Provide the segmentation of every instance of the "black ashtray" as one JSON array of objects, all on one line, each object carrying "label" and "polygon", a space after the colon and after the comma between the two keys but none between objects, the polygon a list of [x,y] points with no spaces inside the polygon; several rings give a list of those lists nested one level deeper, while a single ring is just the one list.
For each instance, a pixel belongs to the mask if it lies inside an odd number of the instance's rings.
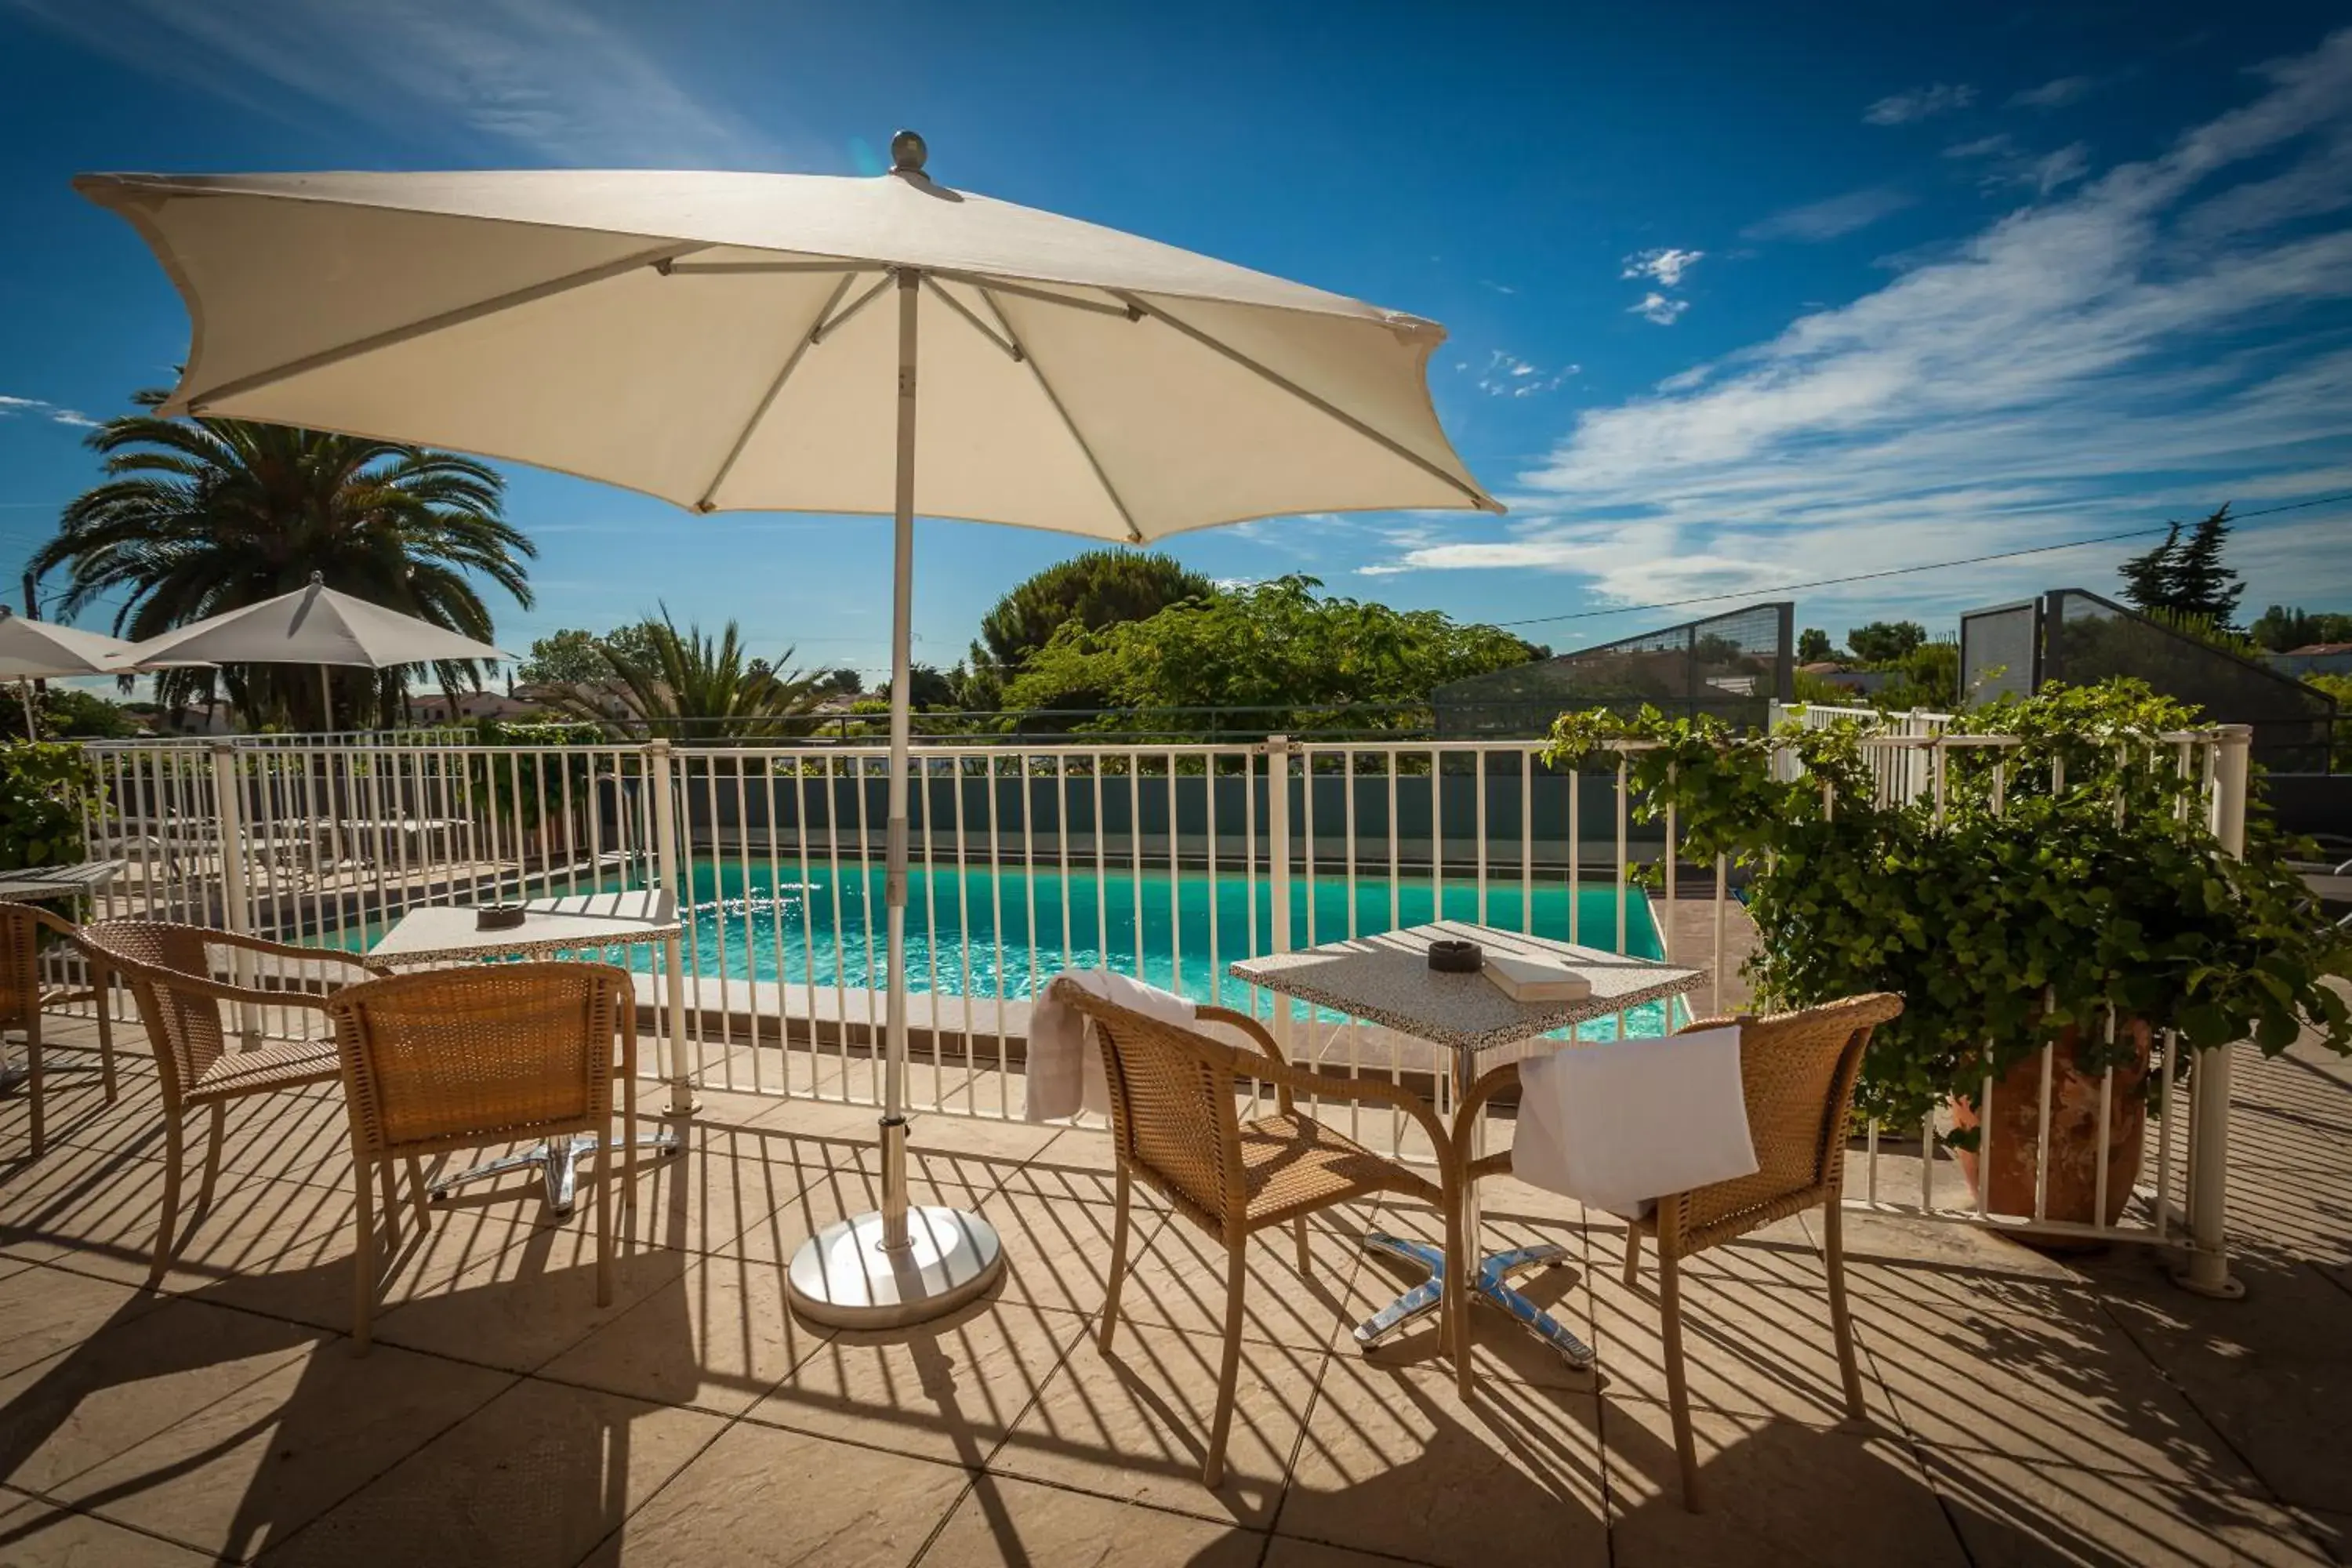
[{"label": "black ashtray", "polygon": [[483,906],[476,908],[476,930],[480,931],[496,931],[516,929],[525,922],[527,911],[526,905],[515,904]]},{"label": "black ashtray", "polygon": [[1481,971],[1483,963],[1483,950],[1477,942],[1465,940],[1444,939],[1432,942],[1427,951],[1428,966],[1432,971],[1454,973],[1475,973]]}]

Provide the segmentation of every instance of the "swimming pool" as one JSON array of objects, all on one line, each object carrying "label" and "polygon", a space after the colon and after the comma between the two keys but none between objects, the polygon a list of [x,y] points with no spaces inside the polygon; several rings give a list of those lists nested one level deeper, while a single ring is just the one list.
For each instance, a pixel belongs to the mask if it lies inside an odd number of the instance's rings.
[{"label": "swimming pool", "polygon": [[[1180,875],[1082,868],[1067,878],[1058,868],[915,868],[909,869],[908,979],[911,991],[1021,1000],[1066,966],[1105,966],[1197,998],[1243,1005],[1247,989],[1223,973],[1226,963],[1272,947],[1271,890],[1265,879],[1190,870]],[[824,989],[877,990],[885,984],[884,872],[879,864],[717,861],[705,858],[692,863],[692,917],[684,940],[689,973]],[[1619,904],[1613,886],[1585,884],[1571,892],[1564,879],[1536,884],[1531,910],[1537,935],[1577,939],[1595,948],[1616,949]],[[1439,899],[1428,878],[1401,878],[1392,890],[1388,878],[1359,876],[1353,896],[1355,935],[1436,920]],[[1291,942],[1299,947],[1349,935],[1349,889],[1344,878],[1291,879]],[[1483,912],[1475,879],[1445,879],[1442,916],[1525,931],[1530,910],[1526,891],[1517,880],[1488,879]],[[1626,950],[1640,957],[1662,955],[1647,900],[1635,889],[1625,906]],[[655,955],[640,952],[634,962],[651,968]]]}]

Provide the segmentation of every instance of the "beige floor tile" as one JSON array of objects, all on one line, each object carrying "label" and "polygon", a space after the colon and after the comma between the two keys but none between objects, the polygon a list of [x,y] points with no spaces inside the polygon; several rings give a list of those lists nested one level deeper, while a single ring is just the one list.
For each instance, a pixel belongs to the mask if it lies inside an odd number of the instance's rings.
[{"label": "beige floor tile", "polygon": [[2303,1526],[2305,1532],[2322,1547],[2337,1564],[2352,1563],[2352,1512],[2298,1508],[2290,1510]]},{"label": "beige floor tile", "polygon": [[[1693,1406],[1744,1415],[1768,1415],[1816,1424],[1833,1424],[1846,1417],[1846,1406],[1825,1287],[1790,1289],[1693,1272],[1683,1279],[1681,1312],[1685,1369]],[[1602,1390],[1617,1397],[1663,1401],[1666,1396],[1662,1316],[1654,1260],[1645,1255],[1636,1286],[1623,1286],[1619,1264],[1594,1271],[1591,1286],[1592,1334]],[[1866,1408],[1883,1421],[1894,1419],[1886,1395],[1877,1382],[1864,1332],[1856,1329],[1856,1348]]]},{"label": "beige floor tile", "polygon": [[2254,1303],[2213,1301],[2163,1285],[2137,1298],[2110,1297],[2107,1312],[2259,1476],[2269,1491],[2287,1502],[2318,1508],[2352,1508],[2352,1296],[2309,1268],[2253,1269],[2242,1265]]},{"label": "beige floor tile", "polygon": [[1155,1325],[1122,1322],[1108,1356],[1091,1334],[1073,1349],[1066,1363],[989,1466],[992,1472],[1060,1484],[1150,1506],[1264,1527],[1273,1517],[1299,1432],[1327,1359],[1320,1351],[1245,1342],[1241,1360],[1223,1483],[1213,1491],[1200,1485],[1199,1474],[1212,1423],[1223,1341],[1215,1333],[1188,1333]]},{"label": "beige floor tile", "polygon": [[375,1338],[383,1342],[516,1372],[533,1371],[659,1289],[675,1286],[690,1255],[659,1248],[625,1249],[614,1239],[613,1300],[601,1308],[595,1301],[594,1243],[583,1212],[563,1226],[533,1227],[501,1251],[478,1255],[422,1278],[411,1276],[403,1299],[388,1306],[375,1323]]},{"label": "beige floor tile", "polygon": [[913,1116],[908,1131],[908,1146],[911,1151],[969,1155],[1008,1165],[1020,1164],[1038,1155],[1057,1140],[1063,1129],[1057,1124],[1033,1124],[1018,1120],[990,1120],[940,1113]]},{"label": "beige floor tile", "polygon": [[1974,1563],[1983,1565],[2092,1563],[2125,1568],[2171,1568],[2175,1565],[2321,1565],[2328,1558],[2290,1515],[2253,1497],[2212,1487],[2183,1487],[2163,1479],[2027,1463],[2004,1455],[1951,1452],[1929,1447],[1923,1451],[1926,1468]]},{"label": "beige floor tile", "polygon": [[163,1304],[163,1299],[112,1280],[87,1276],[69,1270],[26,1265],[26,1268],[0,1279],[0,1322],[7,1326],[0,1338],[0,1376],[9,1376],[81,1344],[110,1326],[120,1325]]},{"label": "beige floor tile", "polygon": [[264,1556],[266,1563],[346,1568],[360,1563],[495,1564],[499,1568],[571,1568],[674,1477],[722,1430],[723,1422],[705,1413],[671,1409],[549,1382],[522,1380]]},{"label": "beige floor tile", "polygon": [[515,1381],[509,1375],[381,1345],[365,1357],[352,1356],[347,1342],[331,1340],[184,1418],[163,1433],[52,1489],[57,1499],[129,1525],[242,1560],[278,1543],[489,1401]]},{"label": "beige floor tile", "polygon": [[1340,1356],[1332,1359],[1302,1443],[1276,1532],[1440,1564],[1603,1562],[1607,1553],[1597,1404],[1591,1396],[1505,1383],[1484,1384],[1474,1406],[1461,1405],[1450,1375],[1424,1371],[1391,1371]]},{"label": "beige floor tile", "polygon": [[729,1429],[583,1562],[583,1568],[664,1563],[728,1564],[753,1568],[898,1568],[909,1563],[972,1479],[966,1469],[761,1425],[740,1424]]},{"label": "beige floor tile", "polygon": [[769,1394],[747,1413],[751,1420],[866,1444],[911,1456],[977,1467],[992,1452],[1036,1398],[1087,1322],[1077,1316],[1006,1300],[985,1300],[947,1318],[905,1330],[869,1333],[843,1332],[820,1344]]},{"label": "beige floor tile", "polygon": [[810,1179],[825,1169],[822,1149],[807,1141],[744,1127],[710,1125],[698,1121],[688,1125],[683,1152],[674,1157],[641,1158],[634,1235],[673,1247],[708,1252],[719,1252],[796,1194]]},{"label": "beige floor tile", "polygon": [[[1357,1205],[1326,1216],[1307,1226],[1310,1271],[1303,1276],[1297,1267],[1296,1240],[1288,1226],[1260,1232],[1247,1245],[1244,1337],[1309,1350],[1328,1350],[1347,1340],[1351,1327],[1395,1293],[1396,1278],[1366,1267],[1360,1236],[1374,1221],[1371,1205]],[[1227,1252],[1223,1242],[1178,1217],[1158,1229],[1148,1247],[1130,1249],[1130,1270],[1120,1297],[1123,1320],[1220,1335],[1226,1304]]]},{"label": "beige floor tile", "polygon": [[978,1479],[921,1558],[922,1568],[1025,1568],[1032,1564],[1115,1564],[1126,1568],[1256,1568],[1267,1542],[1261,1533],[1083,1493],[985,1474]]},{"label": "beige floor tile", "polygon": [[0,1379],[0,1482],[51,1495],[77,1476],[135,1447],[269,1373],[308,1356],[323,1341],[316,1333],[262,1317],[181,1300],[128,1316],[75,1346]]},{"label": "beige floor tile", "polygon": [[[844,1217],[879,1209],[883,1185],[878,1173],[856,1166],[814,1172],[805,1186],[740,1235],[717,1247],[719,1254],[768,1262],[789,1261],[800,1246],[824,1226]],[[949,1170],[944,1181],[932,1179],[937,1168],[910,1157],[908,1177],[909,1201],[915,1205],[939,1205],[988,1213],[990,1195],[988,1188],[961,1182]]]},{"label": "beige floor tile", "polygon": [[1276,1535],[1272,1538],[1261,1568],[1393,1568],[1411,1560],[1386,1555],[1380,1555],[1319,1542]]},{"label": "beige floor tile", "polygon": [[[1924,1294],[1990,1293],[2024,1307],[2054,1292],[2082,1286],[2084,1276],[2065,1258],[2038,1251],[1998,1232],[1967,1223],[1916,1219],[1849,1208],[1843,1219],[1850,1285],[1858,1291],[1916,1300]],[[1805,1215],[1811,1233],[1817,1237],[1820,1215]]]},{"label": "beige floor tile", "polygon": [[723,1257],[695,1257],[675,1279],[657,1286],[648,1296],[548,1363],[540,1375],[663,1404],[688,1405],[729,1415],[739,1415],[763,1397],[826,1337],[827,1331],[802,1321],[789,1309],[783,1265]]},{"label": "beige floor tile", "polygon": [[[1000,1192],[988,1199],[981,1211],[997,1230],[1006,1260],[1004,1297],[1038,1306],[1091,1314],[1100,1310],[1107,1289],[1115,1212],[1111,1206]],[[1130,1215],[1130,1258],[1167,1223],[1165,1212],[1137,1205]]]},{"label": "beige floor tile", "polygon": [[210,1556],[82,1513],[62,1510],[37,1500],[0,1511],[0,1568],[195,1568],[214,1562]]},{"label": "beige floor tile", "polygon": [[2256,1491],[2260,1486],[2189,1401],[2094,1302],[2080,1302],[2068,1316],[2011,1316],[1979,1310],[1929,1312],[1875,1298],[1856,1298],[1857,1329],[1904,1426],[1927,1445],[1954,1450],[1998,1452],[2019,1461],[2152,1478],[2230,1491]]},{"label": "beige floor tile", "polygon": [[1606,1398],[1601,1412],[1609,1458],[1612,1563],[1625,1568],[1699,1568],[1777,1564],[1805,1568],[1900,1563],[1918,1568],[1969,1568],[1967,1559],[1909,1447],[1898,1435],[1850,1433],[1801,1422],[1694,1410],[1693,1420],[1704,1511],[1694,1515],[1684,1505],[1669,1413],[1663,1405]]}]

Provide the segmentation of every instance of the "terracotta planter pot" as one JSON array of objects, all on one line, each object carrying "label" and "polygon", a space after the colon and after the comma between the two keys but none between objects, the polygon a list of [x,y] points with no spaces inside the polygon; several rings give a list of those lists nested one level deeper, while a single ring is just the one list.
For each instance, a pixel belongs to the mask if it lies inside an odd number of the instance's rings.
[{"label": "terracotta planter pot", "polygon": [[[2052,1062],[2051,1107],[2053,1128],[2049,1154],[2045,1216],[2051,1220],[2090,1224],[2097,1200],[2100,1075],[2078,1065],[2078,1032],[2069,1027],[2055,1047]],[[1983,1192],[1990,1213],[2028,1218],[2035,1214],[2036,1153],[2041,1118],[2041,1056],[2037,1053],[2019,1061],[1993,1086],[1991,1123],[1979,1148],[1990,1155],[1989,1178],[1978,1151],[1953,1150],[1973,1195]],[[2144,1020],[2120,1026],[2132,1048],[2132,1063],[2115,1071],[2110,1094],[2105,1209],[2099,1223],[2113,1225],[2128,1202],[2142,1163],[2147,1108],[2144,1089],[2149,1060],[2149,1031]],[[1956,1129],[1979,1129],[1979,1110],[1972,1097],[1954,1097],[1951,1106]]]}]

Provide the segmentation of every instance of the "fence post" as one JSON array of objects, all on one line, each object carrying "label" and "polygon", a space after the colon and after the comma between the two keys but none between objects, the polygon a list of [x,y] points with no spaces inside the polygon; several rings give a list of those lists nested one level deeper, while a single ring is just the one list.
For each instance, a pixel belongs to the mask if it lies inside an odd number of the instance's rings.
[{"label": "fence post", "polygon": [[[690,889],[681,891],[672,752],[667,739],[653,739],[646,746],[655,812],[656,877],[662,891],[670,898],[674,913],[681,921],[690,917]],[[663,943],[669,1098],[667,1114],[684,1117],[697,1111],[686,1056],[686,1003],[680,937],[672,934]]]},{"label": "fence post", "polygon": [[[211,745],[215,819],[222,868],[223,925],[229,932],[250,936],[253,927],[244,858],[243,804],[236,749],[225,742]],[[260,1014],[253,1003],[239,1004],[239,1027],[244,1050],[257,1047],[261,1031]],[[253,978],[249,954],[244,949],[231,948],[231,983],[241,987],[249,986]]]},{"label": "fence post", "polygon": [[[1268,735],[1264,749],[1267,761],[1268,778],[1266,874],[1269,879],[1270,951],[1276,954],[1291,951],[1290,810],[1288,797],[1290,740],[1286,735]],[[1286,1057],[1292,1054],[1289,1037],[1292,1008],[1288,1000],[1277,994],[1271,995],[1275,1013],[1271,1023],[1276,1039]]]},{"label": "fence post", "polygon": [[[2186,1268],[2174,1271],[2175,1283],[2198,1294],[2222,1299],[2242,1298],[2245,1286],[2230,1272],[2227,1237],[2228,1144],[2234,1047],[2221,1046],[2199,1053],[2194,1065],[2189,1143],[2190,1240]],[[2224,853],[2238,858],[2244,854],[2251,727],[2234,724],[2219,729],[2210,824]]]}]

